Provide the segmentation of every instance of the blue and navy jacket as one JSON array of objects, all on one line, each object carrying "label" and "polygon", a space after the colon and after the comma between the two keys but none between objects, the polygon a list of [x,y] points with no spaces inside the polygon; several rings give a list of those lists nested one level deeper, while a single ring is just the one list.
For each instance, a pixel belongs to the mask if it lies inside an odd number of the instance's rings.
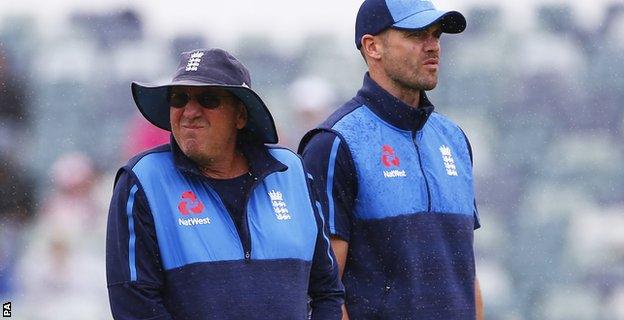
[{"label": "blue and navy jacket", "polygon": [[112,314],[118,319],[307,319],[309,297],[313,319],[340,319],[344,292],[325,230],[323,215],[318,212],[319,206],[313,197],[301,159],[290,150],[263,146],[246,146],[244,150],[254,182],[248,194],[237,195],[246,198],[246,210],[241,228],[237,229],[222,200],[193,162],[182,153],[172,138],[172,143],[155,148],[134,158],[118,172],[109,214],[107,237],[107,278]]},{"label": "blue and navy jacket", "polygon": [[303,154],[306,166],[315,177],[314,185],[318,191],[332,236],[349,241],[347,259],[342,280],[345,286],[347,311],[352,319],[474,319],[475,315],[473,230],[479,227],[474,198],[471,152],[467,138],[459,127],[440,114],[433,112],[434,108],[422,91],[419,108],[412,108],[390,94],[374,82],[367,73],[363,86],[354,98],[346,103],[317,128],[304,136],[299,149]]}]

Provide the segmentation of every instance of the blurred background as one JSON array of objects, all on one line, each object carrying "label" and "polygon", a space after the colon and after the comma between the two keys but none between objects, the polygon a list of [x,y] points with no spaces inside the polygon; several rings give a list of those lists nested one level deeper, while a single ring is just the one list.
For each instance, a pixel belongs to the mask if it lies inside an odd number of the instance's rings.
[{"label": "blurred background", "polygon": [[[298,2],[281,0],[216,2],[108,1],[104,3],[53,0],[43,7],[36,1],[0,1],[0,302],[13,302],[13,317],[20,319],[110,319],[105,278],[105,225],[114,172],[134,154],[168,140],[168,134],[147,124],[135,109],[130,92],[130,81],[165,82],[176,68],[178,52],[201,47],[221,47],[233,53],[251,70],[253,87],[266,100],[277,122],[281,144],[295,148],[301,136],[360,88],[365,66],[353,42],[354,20],[360,0]],[[475,157],[476,184],[482,228],[476,232],[477,267],[486,306],[486,319],[522,320],[545,319],[624,319],[624,1],[524,1],[517,3],[480,0],[462,1],[438,0],[437,7],[459,9],[468,19],[468,29],[460,36],[444,35],[440,83],[429,95],[437,110],[460,124],[471,139]]]}]

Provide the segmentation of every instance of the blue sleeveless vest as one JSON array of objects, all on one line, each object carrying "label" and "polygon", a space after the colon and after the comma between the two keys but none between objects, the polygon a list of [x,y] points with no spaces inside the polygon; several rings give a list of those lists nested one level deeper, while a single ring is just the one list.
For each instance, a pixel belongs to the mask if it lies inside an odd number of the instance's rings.
[{"label": "blue sleeveless vest", "polygon": [[355,165],[358,181],[358,198],[355,215],[359,219],[379,219],[406,214],[433,212],[470,215],[474,214],[474,198],[473,181],[470,156],[464,135],[458,127],[436,113],[432,114],[421,131],[415,133],[398,129],[380,119],[367,107],[360,107],[337,123],[333,128],[341,134],[350,149]]},{"label": "blue sleeveless vest", "polygon": [[348,257],[343,278],[347,294],[347,305],[351,318],[366,319],[380,317],[386,319],[474,319],[474,278],[473,229],[475,225],[475,213],[472,168],[469,149],[465,136],[459,127],[437,113],[431,115],[421,130],[413,132],[399,129],[380,118],[365,105],[361,105],[342,117],[331,128],[347,145],[354,163],[357,178],[358,192],[354,207]]},{"label": "blue sleeveless vest", "polygon": [[[284,149],[269,149],[270,154],[289,168],[282,172],[273,172],[255,184],[247,201],[247,225],[251,246],[250,252],[245,252],[234,223],[218,195],[201,176],[184,173],[176,168],[171,151],[150,153],[141,158],[132,168],[144,192],[153,217],[162,265],[165,270],[166,283],[165,302],[176,318],[193,319],[206,315],[229,318],[234,314],[257,314],[260,319],[264,313],[274,314],[277,309],[286,318],[301,318],[306,316],[307,295],[310,272],[317,236],[317,225],[301,160],[294,153]],[[274,310],[261,310],[257,308],[272,303]],[[233,302],[241,303],[236,307],[232,307]]]},{"label": "blue sleeveless vest", "polygon": [[[244,259],[245,255],[236,228],[224,205],[218,196],[201,177],[190,177],[181,173],[175,169],[171,153],[154,153],[146,156],[133,167],[133,171],[139,179],[147,198],[154,219],[163,265],[166,270],[176,268],[193,263]],[[298,259],[306,261],[312,261],[317,231],[315,219],[308,192],[300,189],[306,185],[305,175],[299,158],[286,150],[272,149],[271,154],[290,168],[284,172],[273,172],[255,187],[247,205],[248,225],[252,242],[251,259]]]}]

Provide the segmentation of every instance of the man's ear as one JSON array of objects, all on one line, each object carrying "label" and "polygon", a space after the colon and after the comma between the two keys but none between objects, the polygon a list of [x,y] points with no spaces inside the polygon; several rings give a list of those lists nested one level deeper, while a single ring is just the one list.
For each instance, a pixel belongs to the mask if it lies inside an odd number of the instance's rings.
[{"label": "man's ear", "polygon": [[239,101],[238,106],[238,112],[236,120],[236,127],[237,129],[241,129],[245,127],[247,122],[248,116],[246,107],[243,102]]},{"label": "man's ear", "polygon": [[367,34],[362,37],[361,41],[362,47],[361,45],[363,55],[367,61],[380,59],[383,51],[383,46],[380,35],[375,36]]}]

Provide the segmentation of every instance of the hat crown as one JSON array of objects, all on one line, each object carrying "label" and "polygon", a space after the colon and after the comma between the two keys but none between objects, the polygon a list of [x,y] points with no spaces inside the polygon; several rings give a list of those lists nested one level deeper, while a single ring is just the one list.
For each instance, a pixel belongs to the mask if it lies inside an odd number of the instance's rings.
[{"label": "hat crown", "polygon": [[184,52],[180,55],[180,60],[176,71],[173,77],[173,82],[184,80],[194,80],[208,85],[245,86],[249,87],[251,84],[250,74],[247,68],[239,61],[225,50],[219,49],[200,49],[192,51]]},{"label": "hat crown", "polygon": [[385,2],[392,17],[395,23],[413,14],[424,11],[429,10],[434,10],[436,9],[434,5],[431,0],[380,0]]},{"label": "hat crown", "polygon": [[442,32],[453,33],[459,33],[464,30],[466,24],[465,19],[461,13],[454,11],[438,11],[431,0],[365,0],[360,7],[357,15],[355,29],[355,42],[358,49],[360,48],[362,37],[367,34],[376,35],[388,28],[393,27],[400,29],[420,29],[442,19]]}]

